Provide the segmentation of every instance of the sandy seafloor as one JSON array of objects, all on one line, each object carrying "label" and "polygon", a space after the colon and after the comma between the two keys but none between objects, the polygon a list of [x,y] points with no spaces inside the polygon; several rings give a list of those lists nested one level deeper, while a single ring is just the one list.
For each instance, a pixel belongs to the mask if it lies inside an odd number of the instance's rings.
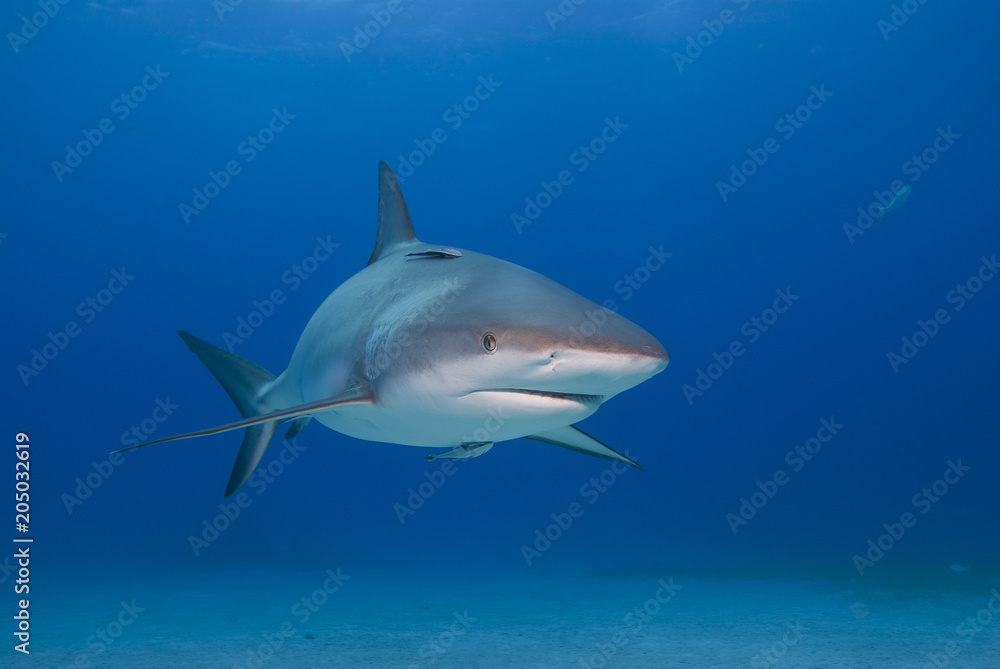
[{"label": "sandy seafloor", "polygon": [[[995,625],[988,609],[996,581],[951,573],[943,566],[939,583],[929,587],[879,587],[854,579],[770,577],[752,579],[676,573],[654,569],[624,574],[598,574],[548,578],[430,577],[415,573],[404,578],[344,569],[340,573],[348,578],[334,595],[317,594],[329,576],[319,571],[239,571],[191,576],[79,578],[69,583],[50,583],[34,597],[31,658],[16,653],[12,666],[130,668],[298,667],[475,668],[683,667],[910,668],[934,666],[931,656],[953,668],[1000,668],[1000,611]],[[312,598],[316,609],[305,622],[305,608],[292,609],[303,597]],[[295,629],[272,653],[265,638],[274,646],[283,626]],[[660,580],[676,589],[673,598],[660,605],[655,598],[668,599]],[[979,625],[961,632],[959,625],[978,614]],[[111,643],[101,652],[100,630]],[[133,603],[138,615],[122,612]],[[645,610],[645,619],[634,614],[637,607]]]}]

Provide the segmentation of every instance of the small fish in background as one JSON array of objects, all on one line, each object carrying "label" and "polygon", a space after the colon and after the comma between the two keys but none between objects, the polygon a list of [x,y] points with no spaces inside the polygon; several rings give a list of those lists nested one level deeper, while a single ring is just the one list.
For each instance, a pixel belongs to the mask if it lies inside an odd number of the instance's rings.
[{"label": "small fish in background", "polygon": [[912,190],[911,186],[907,185],[901,188],[895,195],[887,207],[878,207],[881,213],[881,217],[879,219],[879,223],[883,220],[888,212],[896,209],[902,205],[908,198]]},{"label": "small fish in background", "polygon": [[964,566],[956,563],[950,566],[950,570],[957,573],[969,573],[970,569],[970,566]]}]

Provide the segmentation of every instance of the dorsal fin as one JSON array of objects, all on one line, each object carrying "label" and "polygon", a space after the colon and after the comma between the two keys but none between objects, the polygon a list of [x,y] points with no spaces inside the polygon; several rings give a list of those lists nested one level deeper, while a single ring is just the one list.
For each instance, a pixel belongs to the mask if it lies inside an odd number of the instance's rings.
[{"label": "dorsal fin", "polygon": [[403,196],[394,173],[386,162],[380,160],[379,168],[378,232],[376,244],[368,263],[370,265],[385,255],[392,252],[397,246],[418,241],[411,222]]}]

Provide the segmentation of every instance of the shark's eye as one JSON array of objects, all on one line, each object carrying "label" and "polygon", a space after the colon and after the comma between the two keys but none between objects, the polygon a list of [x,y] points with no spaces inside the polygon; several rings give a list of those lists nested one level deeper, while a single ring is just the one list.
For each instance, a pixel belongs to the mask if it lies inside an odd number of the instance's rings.
[{"label": "shark's eye", "polygon": [[486,333],[483,338],[482,342],[484,350],[489,353],[494,353],[497,348],[497,339],[493,333]]}]

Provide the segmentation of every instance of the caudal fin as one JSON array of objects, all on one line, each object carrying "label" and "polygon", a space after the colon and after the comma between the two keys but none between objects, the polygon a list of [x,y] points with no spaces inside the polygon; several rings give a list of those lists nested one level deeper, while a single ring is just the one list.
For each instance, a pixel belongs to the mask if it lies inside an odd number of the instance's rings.
[{"label": "caudal fin", "polygon": [[[192,352],[196,354],[223,387],[244,418],[253,418],[270,412],[277,408],[269,406],[264,402],[264,395],[272,385],[276,377],[266,370],[249,361],[199,339],[184,331],[177,332]],[[262,458],[277,428],[279,420],[247,426],[243,441],[226,488],[225,497],[229,497],[246,482]]]}]

